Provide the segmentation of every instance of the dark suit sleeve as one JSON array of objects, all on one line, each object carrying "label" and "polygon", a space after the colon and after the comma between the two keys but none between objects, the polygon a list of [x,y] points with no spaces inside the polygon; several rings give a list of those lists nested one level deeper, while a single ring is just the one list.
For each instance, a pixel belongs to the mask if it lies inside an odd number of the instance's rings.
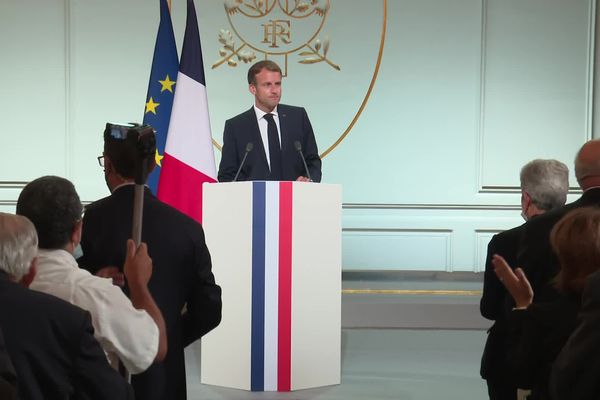
[{"label": "dark suit sleeve", "polygon": [[480,304],[480,312],[483,317],[490,320],[496,320],[504,310],[504,305],[505,297],[507,293],[506,290],[495,274],[493,265],[491,260],[494,254],[499,254],[499,250],[497,247],[498,236],[494,234],[488,245],[485,267],[484,277],[483,292]]},{"label": "dark suit sleeve", "polygon": [[0,398],[8,400],[17,399],[17,379],[16,374],[4,342],[2,331],[0,330]]},{"label": "dark suit sleeve", "polygon": [[107,361],[106,355],[93,335],[94,331],[91,322],[91,318],[89,312],[84,312],[80,325],[80,336],[78,342],[75,342],[75,358],[73,376],[73,383],[76,395],[73,397],[80,399],[133,399],[133,391],[129,385],[115,370],[111,368]]},{"label": "dark suit sleeve", "polygon": [[554,363],[550,381],[550,391],[554,400],[587,399],[597,399],[600,395],[600,383],[598,376],[600,365],[600,274],[596,273],[588,279],[584,292],[582,306],[579,316],[579,324],[562,349]]},{"label": "dark suit sleeve", "polygon": [[322,163],[318,153],[318,150],[314,133],[309,119],[306,110],[302,108],[303,117],[302,115],[303,132],[305,133],[305,142],[303,148],[303,150],[307,165],[311,175],[312,180],[315,182],[320,182],[322,177],[321,167]]},{"label": "dark suit sleeve", "polygon": [[221,299],[221,288],[216,284],[212,270],[211,260],[209,251],[205,243],[203,231],[201,229],[195,244],[195,253],[194,262],[195,266],[191,292],[191,296],[187,300],[187,305],[185,313],[183,314],[184,338],[184,347],[195,341],[214,328],[220,323],[221,319],[222,304]]},{"label": "dark suit sleeve", "polygon": [[218,176],[218,182],[229,182],[233,180],[237,171],[240,162],[237,150],[237,145],[231,121],[229,120],[225,122],[223,138],[222,157],[219,165]]}]

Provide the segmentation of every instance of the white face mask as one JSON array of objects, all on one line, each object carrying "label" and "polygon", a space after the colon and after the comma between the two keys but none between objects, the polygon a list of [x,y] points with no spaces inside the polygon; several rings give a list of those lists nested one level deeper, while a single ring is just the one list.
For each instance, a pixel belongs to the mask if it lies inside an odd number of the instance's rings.
[{"label": "white face mask", "polygon": [[72,254],[75,259],[77,259],[83,256],[83,251],[81,247],[81,244],[78,244],[73,251],[73,254]]},{"label": "white face mask", "polygon": [[521,213],[521,217],[526,221],[528,221],[528,218],[524,210],[522,210]]}]

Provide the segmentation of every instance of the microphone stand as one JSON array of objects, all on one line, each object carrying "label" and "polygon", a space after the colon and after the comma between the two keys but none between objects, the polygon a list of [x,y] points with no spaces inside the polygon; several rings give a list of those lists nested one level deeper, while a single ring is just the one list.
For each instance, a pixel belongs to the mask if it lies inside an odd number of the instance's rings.
[{"label": "microphone stand", "polygon": [[245,149],[245,153],[243,158],[233,180],[233,182],[236,182],[243,166],[250,151],[251,152],[253,149],[253,144],[252,142],[248,142]]}]

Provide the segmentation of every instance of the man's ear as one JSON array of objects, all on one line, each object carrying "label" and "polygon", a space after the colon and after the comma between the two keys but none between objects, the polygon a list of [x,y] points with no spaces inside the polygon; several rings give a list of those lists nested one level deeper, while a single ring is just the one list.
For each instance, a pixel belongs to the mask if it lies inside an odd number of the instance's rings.
[{"label": "man's ear", "polygon": [[82,234],[82,227],[83,223],[81,219],[77,221],[76,221],[72,230],[70,239],[72,244],[74,248],[75,247],[80,243]]},{"label": "man's ear", "polygon": [[34,257],[32,261],[31,262],[29,270],[20,280],[20,284],[28,288],[33,281],[37,272],[37,257]]},{"label": "man's ear", "polygon": [[252,95],[256,95],[256,88],[254,84],[249,84],[249,90]]},{"label": "man's ear", "polygon": [[112,172],[113,170],[113,168],[111,160],[105,154],[104,159],[104,169],[106,173]]},{"label": "man's ear", "polygon": [[531,197],[527,192],[523,191],[522,194],[521,203],[523,212],[524,211],[528,210],[527,209],[531,204]]}]

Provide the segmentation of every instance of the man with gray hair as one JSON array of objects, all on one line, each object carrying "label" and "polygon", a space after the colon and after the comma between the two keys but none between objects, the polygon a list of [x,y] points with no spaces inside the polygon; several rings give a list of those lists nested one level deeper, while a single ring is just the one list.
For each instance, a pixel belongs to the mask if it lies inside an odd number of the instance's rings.
[{"label": "man with gray hair", "polygon": [[[510,373],[511,369],[508,362],[508,316],[512,307],[511,298],[502,284],[495,275],[493,265],[491,261],[494,254],[498,254],[509,260],[509,265],[515,265],[521,236],[525,225],[521,225],[515,228],[494,235],[488,245],[484,277],[483,295],[480,304],[480,310],[483,317],[495,321],[488,333],[488,337],[482,358],[481,369],[481,376],[487,380],[489,399],[516,400],[517,396],[517,387]],[[565,204],[568,190],[568,167],[563,163],[556,160],[536,159],[523,166],[520,173],[521,189],[521,214],[526,221],[551,210],[559,208]]]},{"label": "man with gray hair", "polygon": [[525,224],[519,248],[518,259],[509,265],[522,267],[536,295],[534,302],[554,298],[555,294],[551,287],[550,283],[559,271],[559,264],[550,244],[550,233],[555,224],[570,211],[582,207],[600,207],[600,139],[595,139],[587,142],[581,147],[575,158],[575,175],[583,193],[581,197],[575,201],[532,220]]},{"label": "man with gray hair", "polygon": [[129,263],[133,268],[124,269],[129,287],[129,298],[108,279],[91,275],[88,271],[79,268],[73,254],[80,242],[82,227],[82,206],[78,195],[72,183],[66,179],[55,176],[44,176],[27,184],[19,195],[16,208],[17,214],[27,217],[34,225],[38,234],[39,246],[37,257],[37,274],[31,284],[31,289],[56,296],[90,312],[95,336],[107,353],[114,366],[119,359],[130,373],[139,374],[155,362],[164,360],[167,350],[166,330],[163,316],[148,289],[148,282],[152,274],[152,264],[145,244],[141,244],[138,251],[133,242],[127,244],[127,258],[132,258],[137,250],[139,263]]},{"label": "man with gray hair", "polygon": [[537,159],[530,162],[523,167],[520,173],[521,189],[522,199],[521,197],[522,216],[528,221],[531,217],[562,206],[566,203],[566,197],[568,190],[568,169],[566,165],[559,161],[550,159],[550,160]]},{"label": "man with gray hair", "polygon": [[81,398],[92,399],[132,399],[133,395],[130,386],[109,365],[102,349],[94,337],[89,313],[53,296],[26,289],[36,274],[37,233],[33,225],[26,217],[0,213],[0,321],[6,346],[17,376],[18,388],[18,398],[24,400]]}]

